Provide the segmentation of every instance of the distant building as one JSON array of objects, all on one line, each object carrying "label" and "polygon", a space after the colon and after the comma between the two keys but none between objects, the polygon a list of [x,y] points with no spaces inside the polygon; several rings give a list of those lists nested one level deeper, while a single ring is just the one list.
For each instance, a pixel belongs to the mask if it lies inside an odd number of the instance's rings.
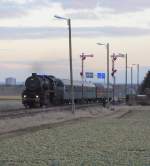
[{"label": "distant building", "polygon": [[8,86],[15,85],[16,85],[16,78],[8,77],[10,78],[6,78],[5,81],[5,85],[10,85]]}]

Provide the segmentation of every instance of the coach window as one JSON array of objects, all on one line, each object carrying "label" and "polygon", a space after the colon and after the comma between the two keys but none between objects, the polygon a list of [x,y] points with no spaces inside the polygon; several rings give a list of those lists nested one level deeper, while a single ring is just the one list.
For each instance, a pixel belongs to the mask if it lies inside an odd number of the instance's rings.
[{"label": "coach window", "polygon": [[68,92],[69,90],[69,89],[66,85],[65,87],[65,91]]}]

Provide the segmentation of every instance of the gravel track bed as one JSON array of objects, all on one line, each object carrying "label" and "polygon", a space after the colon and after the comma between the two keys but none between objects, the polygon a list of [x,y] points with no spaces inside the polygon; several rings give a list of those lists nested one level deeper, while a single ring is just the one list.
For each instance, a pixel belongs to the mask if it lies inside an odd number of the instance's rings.
[{"label": "gravel track bed", "polygon": [[[71,111],[65,111],[67,110],[62,111],[62,109],[60,110],[54,111],[50,111],[46,113],[43,113],[37,114],[33,116],[28,116],[12,119],[6,119],[0,120],[0,135],[6,135],[10,133],[14,133],[14,135],[18,132],[23,131],[23,132],[27,130],[28,132],[31,128],[31,130],[35,128],[38,129],[45,128],[48,126],[54,126],[54,124],[58,124],[58,125],[64,122],[85,118],[96,118],[99,116],[104,116],[110,113],[110,111],[106,109],[103,109],[100,105],[100,107],[86,108],[82,109],[78,109],[75,114],[72,114]],[[92,109],[94,108],[94,110]]]},{"label": "gravel track bed", "polygon": [[[46,113],[50,111],[55,111],[60,110],[64,111],[65,110],[69,110],[70,112],[71,108],[71,105],[64,105],[62,106],[53,106],[46,108],[42,108],[28,109],[22,108],[12,109],[4,110],[0,110],[0,119],[10,119],[23,117],[28,116],[33,116],[40,113]],[[84,104],[82,105],[76,105],[76,109],[83,108],[83,109],[87,107],[92,107],[100,105],[98,104]]]},{"label": "gravel track bed", "polygon": [[[40,113],[46,113],[50,111],[58,111],[56,110],[60,109],[60,107],[51,107],[47,108],[42,108],[32,109],[28,109],[22,108],[24,109],[18,109],[20,108],[16,109],[8,110],[0,111],[0,119],[12,119],[28,116],[33,116]],[[62,111],[68,109],[70,109],[70,106],[65,106],[61,107],[61,109]]]}]

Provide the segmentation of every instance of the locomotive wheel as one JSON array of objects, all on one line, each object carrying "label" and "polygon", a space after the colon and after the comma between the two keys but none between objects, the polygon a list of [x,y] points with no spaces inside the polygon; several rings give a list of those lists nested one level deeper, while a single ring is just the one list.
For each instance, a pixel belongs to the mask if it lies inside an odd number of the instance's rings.
[{"label": "locomotive wheel", "polygon": [[44,102],[43,106],[44,104],[47,108],[50,104],[50,102],[48,97],[45,97]]},{"label": "locomotive wheel", "polygon": [[43,103],[40,103],[40,107],[44,106],[43,105]]},{"label": "locomotive wheel", "polygon": [[34,103],[28,105],[29,108],[34,108],[36,106],[33,104]]},{"label": "locomotive wheel", "polygon": [[52,101],[53,104],[56,105],[60,105],[64,103],[62,99],[58,99],[54,97]]},{"label": "locomotive wheel", "polygon": [[25,109],[28,109],[29,107],[29,105],[24,105]]}]

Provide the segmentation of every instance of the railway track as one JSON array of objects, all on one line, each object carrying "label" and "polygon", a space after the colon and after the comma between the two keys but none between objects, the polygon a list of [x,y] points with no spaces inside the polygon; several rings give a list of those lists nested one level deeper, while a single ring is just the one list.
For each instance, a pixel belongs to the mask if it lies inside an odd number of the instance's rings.
[{"label": "railway track", "polygon": [[[45,113],[47,113],[51,111],[61,111],[59,110],[63,111],[66,110],[71,111],[71,105],[64,105],[60,106],[56,106],[45,108],[40,108],[30,109],[20,108],[16,109],[12,109],[1,111],[0,112],[0,120],[7,119],[13,119],[17,118],[30,116],[34,116],[38,114]],[[90,104],[76,105],[76,109],[78,109],[97,106],[99,105],[100,107],[101,105],[97,103],[98,104]]]}]

